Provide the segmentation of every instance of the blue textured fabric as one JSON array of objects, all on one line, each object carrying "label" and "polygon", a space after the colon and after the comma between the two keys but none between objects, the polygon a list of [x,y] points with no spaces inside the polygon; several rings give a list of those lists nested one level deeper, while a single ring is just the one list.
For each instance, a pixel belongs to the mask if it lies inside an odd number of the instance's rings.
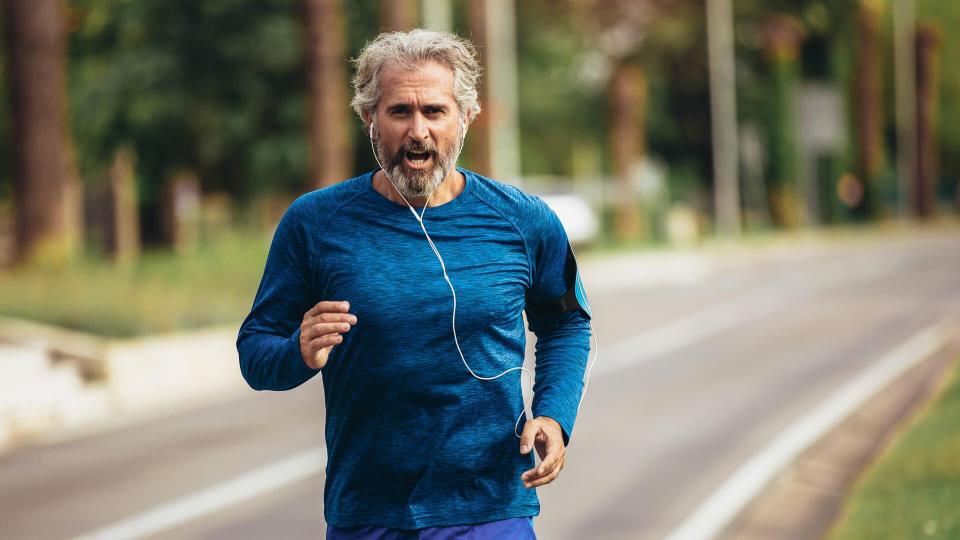
[{"label": "blue textured fabric", "polygon": [[[534,466],[533,453],[521,455],[514,425],[523,407],[519,369],[491,382],[471,377],[457,352],[451,328],[452,298],[438,262],[410,210],[385,198],[372,187],[373,172],[299,196],[278,223],[253,307],[240,328],[237,343],[242,374],[252,389],[288,391],[321,372],[327,416],[325,431],[328,455],[324,501],[326,522],[339,527],[366,525],[406,529],[468,524],[538,515],[540,506],[534,489],[525,489],[519,475]],[[465,189],[449,203],[426,209],[423,221],[445,262],[457,294],[456,328],[465,360],[479,376],[492,376],[523,363],[525,344],[522,314],[526,308],[529,327],[537,336],[533,415],[554,418],[563,428],[565,443],[572,434],[589,350],[589,314],[581,309],[559,312],[531,307],[561,296],[568,290],[569,251],[567,237],[557,217],[540,198],[458,167],[466,179]],[[299,348],[299,326],[305,312],[320,300],[346,300],[359,321],[333,350],[325,367],[317,371],[304,364]]]},{"label": "blue textured fabric", "polygon": [[414,530],[406,530],[372,526],[360,526],[341,528],[328,525],[326,536],[327,540],[486,540],[491,539],[500,540],[504,539],[517,540],[536,540],[532,517],[515,518],[471,525],[463,525],[440,527],[430,527]]}]

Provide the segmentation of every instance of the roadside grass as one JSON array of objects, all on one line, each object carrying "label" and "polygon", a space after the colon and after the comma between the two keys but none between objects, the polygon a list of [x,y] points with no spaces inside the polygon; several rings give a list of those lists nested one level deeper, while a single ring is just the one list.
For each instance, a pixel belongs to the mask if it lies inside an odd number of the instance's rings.
[{"label": "roadside grass", "polygon": [[23,318],[110,337],[123,337],[166,332],[218,324],[240,323],[249,311],[262,273],[271,236],[264,230],[233,230],[201,242],[192,252],[177,254],[157,249],[145,251],[137,262],[121,267],[94,255],[87,255],[66,267],[37,266],[0,271],[0,315]]},{"label": "roadside grass", "polygon": [[[238,324],[249,311],[261,277],[272,230],[247,228],[223,231],[208,237],[189,253],[175,254],[162,250],[147,250],[136,263],[119,267],[92,253],[67,267],[39,266],[0,271],[0,315],[23,318],[110,337],[124,337],[167,332],[219,324]],[[911,228],[895,224],[870,227],[829,228],[812,232],[773,231],[748,233],[737,239],[705,239],[691,247],[706,250],[726,245],[747,249],[761,249],[809,235],[821,238],[910,234]],[[582,249],[589,257],[639,251],[668,251],[674,249],[662,241],[620,242],[602,239]],[[954,231],[959,222],[954,219],[940,226]]]},{"label": "roadside grass", "polygon": [[947,383],[937,398],[899,433],[856,484],[846,501],[841,515],[828,536],[828,540],[891,539],[960,539],[960,358],[958,358]]}]

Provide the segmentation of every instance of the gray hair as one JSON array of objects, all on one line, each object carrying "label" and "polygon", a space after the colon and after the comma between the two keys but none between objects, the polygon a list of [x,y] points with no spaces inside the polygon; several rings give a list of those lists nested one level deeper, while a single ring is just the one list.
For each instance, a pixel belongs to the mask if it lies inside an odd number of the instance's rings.
[{"label": "gray hair", "polygon": [[411,69],[424,62],[433,61],[450,67],[454,74],[454,97],[461,112],[473,118],[480,113],[477,88],[481,72],[476,49],[471,42],[452,33],[420,29],[415,29],[408,32],[383,32],[364,46],[358,57],[353,60],[356,70],[352,78],[354,94],[350,105],[365,123],[364,114],[373,114],[383,93],[379,81],[380,74],[385,67],[398,67]]}]

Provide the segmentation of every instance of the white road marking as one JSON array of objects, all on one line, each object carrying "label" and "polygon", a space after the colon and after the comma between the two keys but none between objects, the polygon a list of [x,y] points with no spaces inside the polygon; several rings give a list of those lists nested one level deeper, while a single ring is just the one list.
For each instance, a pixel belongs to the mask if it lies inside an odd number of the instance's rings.
[{"label": "white road marking", "polygon": [[[774,283],[771,287],[756,291],[732,305],[715,306],[617,343],[611,356],[599,369],[603,374],[634,365],[692,344],[730,328],[767,314],[799,296],[815,293],[837,283],[872,280],[898,270],[902,263],[886,256],[881,262],[875,259],[837,264],[824,270],[814,280],[805,275]],[[326,449],[321,447],[297,454],[220,484],[77,537],[73,540],[107,540],[140,538],[161,532],[284,487],[322,471],[326,465]],[[670,540],[702,537],[696,536],[678,536]]]},{"label": "white road marking", "polygon": [[73,540],[123,540],[140,538],[173,528],[203,516],[246,501],[274,490],[279,489],[316,474],[324,470],[327,459],[325,447],[319,447],[302,452],[242,475],[233,479],[173,501],[80,536]]},{"label": "white road marking", "polygon": [[768,445],[756,454],[718,488],[677,528],[668,536],[666,540],[706,540],[715,537],[762,488],[801,453],[852,413],[864,402],[913,366],[940,348],[950,337],[949,332],[957,327],[952,323],[943,322],[922,330],[892,350],[844,386],[822,405],[786,428]]},{"label": "white road marking", "polygon": [[846,260],[829,263],[815,274],[806,273],[794,274],[783,280],[775,281],[744,295],[735,302],[723,303],[690,314],[674,321],[619,341],[608,349],[602,362],[596,368],[596,372],[604,374],[639,365],[653,359],[676,351],[751,321],[773,314],[802,298],[812,296],[839,285],[870,281],[892,274],[901,269],[909,261],[902,257],[885,257],[869,257],[855,261]]}]

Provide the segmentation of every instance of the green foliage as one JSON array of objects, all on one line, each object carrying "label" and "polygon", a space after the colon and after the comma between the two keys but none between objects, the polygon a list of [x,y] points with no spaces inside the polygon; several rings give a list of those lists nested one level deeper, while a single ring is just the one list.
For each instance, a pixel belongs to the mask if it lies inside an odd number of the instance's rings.
[{"label": "green foliage", "polygon": [[887,538],[924,538],[943,539],[960,537],[960,459],[960,434],[956,429],[960,422],[960,370],[956,370],[944,392],[929,409],[913,422],[891,445],[858,483],[852,496],[847,502],[841,519],[828,538],[832,540],[845,540]]},{"label": "green foliage", "polygon": [[[71,129],[81,174],[88,182],[99,182],[116,149],[129,144],[136,151],[140,198],[146,205],[155,200],[160,186],[173,173],[183,169],[195,170],[205,190],[226,190],[243,199],[268,191],[303,191],[307,166],[305,53],[300,0],[68,0],[68,92]],[[672,165],[680,164],[709,192],[711,179],[710,122],[705,13],[700,0],[525,0],[517,4],[522,173],[570,176],[587,172],[609,174],[607,78],[615,62],[628,62],[643,68],[649,85],[645,128],[648,150]],[[774,142],[767,150],[767,178],[784,175],[775,168],[790,168],[784,133],[783,77],[771,66],[763,37],[764,25],[774,16],[789,15],[802,25],[806,37],[796,70],[797,78],[827,81],[849,89],[856,2],[817,0],[739,0],[735,2],[738,108],[740,119],[759,125],[766,141]],[[917,20],[938,22],[943,31],[941,57],[940,156],[942,176],[954,184],[960,176],[960,72],[949,60],[960,55],[960,37],[949,29],[960,26],[960,3],[950,0],[919,0]],[[379,1],[342,2],[347,53],[351,58],[381,29]],[[363,133],[352,119],[355,171],[374,166]],[[0,167],[9,171],[8,110],[0,110]],[[467,1],[453,0],[456,32],[467,36]],[[850,151],[838,151],[837,170],[850,170]],[[0,198],[10,198],[8,174],[0,175]]]},{"label": "green foliage", "polygon": [[954,1],[932,0],[918,0],[917,5],[917,20],[922,23],[933,23],[940,31],[940,87],[938,121],[937,127],[939,143],[940,174],[945,188],[953,190],[960,189],[960,70],[956,61],[960,56],[960,34],[956,30],[960,25],[960,3]]},{"label": "green foliage", "polygon": [[164,251],[149,251],[132,266],[115,266],[93,255],[68,267],[26,267],[0,274],[0,314],[34,320],[106,336],[123,337],[193,328],[216,324],[238,323],[249,310],[262,273],[270,237],[260,230],[239,230],[222,237],[208,238],[193,252],[178,255]]},{"label": "green foliage", "polygon": [[136,150],[138,172],[142,175],[141,196],[149,201],[169,174],[182,168],[199,172],[206,190],[230,189],[239,196],[276,187],[289,191],[301,185],[306,163],[305,130],[305,105],[302,58],[303,32],[297,14],[298,0],[222,0],[199,2],[188,0],[76,0],[71,4],[70,67],[70,111],[81,169],[85,176],[96,178],[119,145],[130,144]]},{"label": "green foliage", "polygon": [[[518,20],[523,22],[517,36],[518,56],[521,142],[523,174],[572,176],[577,167],[574,162],[578,151],[603,156],[607,143],[606,77],[610,62],[598,51],[585,46],[583,31],[569,12],[555,10],[550,7],[551,1],[518,2]],[[609,173],[609,169],[603,168],[594,173]]]}]

